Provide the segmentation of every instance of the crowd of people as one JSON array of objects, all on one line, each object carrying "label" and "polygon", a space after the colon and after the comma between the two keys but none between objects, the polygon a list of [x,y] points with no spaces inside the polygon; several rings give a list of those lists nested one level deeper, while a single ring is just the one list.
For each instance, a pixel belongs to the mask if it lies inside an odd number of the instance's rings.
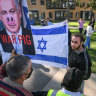
[{"label": "crowd of people", "polygon": [[46,18],[48,19],[41,19],[41,24],[42,26],[46,26],[53,25],[53,24],[50,20],[50,18]]},{"label": "crowd of people", "polygon": [[[57,91],[52,89],[51,89],[47,91],[42,91],[30,92],[23,87],[23,84],[24,80],[28,79],[32,73],[32,71],[35,71],[32,68],[32,63],[29,57],[27,57],[23,55],[21,55],[15,54],[15,53],[14,49],[10,58],[4,66],[3,64],[0,68],[0,71],[3,76],[2,80],[0,80],[0,88],[2,88],[2,91],[6,90],[6,95],[7,94],[9,93],[7,92],[11,92],[12,96],[14,94],[17,96],[67,96],[65,95],[72,96],[84,96],[82,92],[81,94],[78,90],[80,87],[83,80],[83,76],[81,71],[79,71],[81,70],[75,67],[73,67],[69,69],[68,70],[65,75],[61,83],[62,89]],[[10,88],[10,90],[8,90],[6,89]],[[2,86],[6,85],[5,86],[5,87]],[[5,71],[4,69],[5,67]],[[4,74],[5,73],[7,74]],[[19,91],[21,92],[18,92]],[[17,95],[18,94],[20,95]]]},{"label": "crowd of people", "polygon": [[[12,52],[10,58],[8,61],[1,65],[0,70],[0,86],[2,89],[3,90],[7,90],[9,92],[11,92],[11,94],[20,94],[20,96],[67,96],[65,95],[74,96],[84,96],[84,80],[88,80],[90,78],[91,72],[91,68],[92,64],[89,56],[87,51],[84,46],[84,38],[82,34],[80,33],[76,33],[72,35],[71,40],[71,45],[69,49],[69,66],[65,75],[62,82],[61,83],[62,89],[57,91],[53,89],[49,88],[51,89],[47,91],[42,91],[30,92],[26,89],[23,86],[23,84],[24,80],[28,79],[32,75],[32,71],[34,71],[32,67],[32,62],[29,57],[22,55],[17,54],[14,49]],[[14,87],[16,92],[14,93]],[[6,85],[6,87],[2,87],[5,85]],[[9,90],[6,89],[9,88],[11,89]],[[17,91],[19,90],[20,92]],[[21,95],[22,94],[24,95]]]},{"label": "crowd of people", "polygon": [[93,16],[92,19],[89,23],[87,27],[83,33],[83,29],[84,30],[83,26],[85,22],[86,21],[81,18],[78,20],[79,26],[79,31],[82,35],[84,33],[85,36],[86,34],[86,41],[84,45],[85,45],[86,48],[88,45],[88,49],[92,49],[90,47],[90,39],[92,35],[92,33],[96,31],[96,28],[94,28],[95,22],[95,18]]},{"label": "crowd of people", "polygon": [[[84,40],[85,40],[82,34],[80,33],[76,33],[71,36],[71,45],[69,49],[69,66],[62,82],[61,83],[62,89],[57,91],[53,89],[49,88],[51,89],[47,91],[42,91],[30,92],[26,89],[23,86],[23,84],[24,80],[28,79],[32,73],[33,69],[32,68],[32,62],[29,57],[27,57],[23,55],[16,54],[15,50],[13,50],[10,58],[6,63],[1,65],[0,70],[1,77],[0,84],[1,85],[0,87],[4,90],[6,90],[9,92],[12,91],[11,94],[13,94],[24,94],[19,96],[67,96],[65,95],[74,96],[84,96],[84,80],[88,80],[90,78],[91,72],[91,67],[92,65],[90,57],[85,47],[84,46]],[[16,92],[14,93],[13,91],[14,87]],[[7,90],[7,89],[8,88],[12,89],[11,90]],[[6,87],[2,87],[5,85],[6,85]],[[18,89],[20,92],[18,93]]]},{"label": "crowd of people", "polygon": [[[62,89],[58,90],[51,89],[46,91],[42,91],[30,92],[26,89],[24,88],[23,83],[26,79],[30,78],[31,75],[34,70],[32,67],[32,62],[30,58],[26,56],[22,55],[19,55],[25,53],[25,54],[29,54],[33,52],[35,54],[34,48],[30,45],[32,45],[31,43],[29,44],[28,42],[28,46],[31,51],[27,49],[26,50],[26,46],[20,47],[21,49],[16,49],[17,47],[11,44],[11,45],[7,45],[3,43],[1,46],[2,46],[6,49],[3,49],[8,52],[12,52],[10,54],[8,53],[7,56],[7,57],[9,56],[8,60],[5,63],[1,58],[0,64],[1,62],[0,71],[0,96],[7,96],[10,94],[11,94],[10,96],[16,95],[17,96],[84,96],[84,82],[90,78],[91,74],[91,69],[92,63],[89,55],[86,49],[86,47],[90,48],[90,38],[92,34],[94,31],[94,26],[95,20],[93,17],[86,29],[86,43],[83,35],[83,25],[85,22],[86,21],[81,18],[78,20],[79,26],[79,31],[80,33],[71,34],[70,29],[69,32],[70,33],[69,36],[71,38],[68,38],[70,42],[67,43],[70,44],[69,48],[68,61],[69,65],[68,65],[66,73],[61,83]],[[9,34],[18,34],[20,30],[22,30],[21,33],[19,35],[24,33],[23,29],[25,29],[21,27],[21,10],[18,4],[18,8],[17,9],[15,3],[12,2],[15,0],[8,0],[6,2],[11,6],[6,9],[2,4],[6,4],[5,3],[5,0],[0,0],[0,24],[4,24],[5,26],[3,29],[0,28],[1,33],[3,31],[6,35],[8,31],[8,35]],[[50,22],[49,18],[45,19],[47,20],[41,20],[41,25],[44,26],[48,25],[52,25],[53,23]],[[25,36],[28,32],[31,37],[33,35],[26,29],[25,28],[26,32],[24,34]],[[20,50],[22,49],[24,51],[21,53],[17,53],[16,50]],[[12,46],[12,50],[8,50],[8,48],[11,46]],[[20,46],[24,45],[24,42],[22,42]],[[16,30],[13,29],[13,26],[14,28],[16,24]],[[2,59],[3,58],[6,56],[2,55]],[[15,19],[18,17],[17,22]],[[11,7],[13,7],[9,10],[7,10]],[[30,42],[33,40],[30,36],[31,41]],[[1,39],[0,43],[3,42]],[[6,27],[6,30],[4,30],[5,28]],[[11,27],[9,27],[10,24]],[[11,3],[8,2],[10,1]],[[6,15],[8,16],[3,16]],[[7,19],[4,18],[6,17]],[[84,43],[85,41],[85,45]],[[8,22],[8,25],[7,24]]]}]

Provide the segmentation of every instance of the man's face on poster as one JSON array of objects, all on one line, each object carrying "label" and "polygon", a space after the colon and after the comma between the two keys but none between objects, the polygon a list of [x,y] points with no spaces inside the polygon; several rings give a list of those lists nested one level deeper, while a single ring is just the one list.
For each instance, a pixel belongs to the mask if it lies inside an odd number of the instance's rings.
[{"label": "man's face on poster", "polygon": [[14,1],[15,0],[0,0],[0,18],[3,23],[5,27],[9,32],[13,34],[17,34],[19,32],[21,21],[21,10],[19,5],[17,10],[16,5]]}]

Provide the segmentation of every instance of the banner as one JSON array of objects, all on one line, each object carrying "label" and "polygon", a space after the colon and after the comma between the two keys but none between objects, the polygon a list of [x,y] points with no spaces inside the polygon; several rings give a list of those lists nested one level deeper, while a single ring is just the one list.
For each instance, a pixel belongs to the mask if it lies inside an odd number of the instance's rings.
[{"label": "banner", "polygon": [[35,56],[29,55],[32,60],[33,63],[42,64],[54,66],[54,67],[65,68],[68,66],[68,26],[66,22],[61,22],[53,25],[40,27],[36,26],[31,26],[32,30],[33,38],[35,46],[36,54]]},{"label": "banner", "polygon": [[35,55],[35,50],[33,40],[31,26],[30,26],[28,13],[27,0],[0,0],[0,49],[3,59],[3,61],[7,61],[5,59],[10,57],[8,53],[11,53],[14,48],[18,54],[24,54]]}]

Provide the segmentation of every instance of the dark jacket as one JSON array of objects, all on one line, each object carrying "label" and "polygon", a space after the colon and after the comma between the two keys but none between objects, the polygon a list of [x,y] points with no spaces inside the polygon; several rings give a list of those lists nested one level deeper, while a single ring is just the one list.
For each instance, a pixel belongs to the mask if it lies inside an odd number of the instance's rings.
[{"label": "dark jacket", "polygon": [[48,92],[49,91],[35,91],[37,92],[32,92],[33,96],[47,96]]},{"label": "dark jacket", "polygon": [[[35,50],[32,36],[32,32],[30,30],[23,28],[22,29],[22,40],[23,38],[22,43],[23,47],[22,45],[23,49],[23,54],[35,55]],[[5,28],[1,31],[0,32],[0,42],[4,51],[4,52],[8,52],[11,53],[14,48],[13,45],[10,40],[11,40],[9,36],[8,38],[8,35],[5,29]],[[31,41],[29,45],[29,39]],[[4,40],[4,38],[5,38],[5,39]]]},{"label": "dark jacket", "polygon": [[95,20],[96,19],[90,21],[91,24],[92,22],[92,27],[94,31],[94,28]]},{"label": "dark jacket", "polygon": [[[69,66],[70,68],[75,67],[81,70],[82,74],[84,75],[85,74],[86,66],[85,56],[84,55],[84,51],[83,51],[79,53],[78,53],[70,48],[69,53],[69,59],[68,57]],[[88,77],[90,77],[91,73],[91,67],[92,65],[88,52],[86,51],[87,56],[88,60]]]}]

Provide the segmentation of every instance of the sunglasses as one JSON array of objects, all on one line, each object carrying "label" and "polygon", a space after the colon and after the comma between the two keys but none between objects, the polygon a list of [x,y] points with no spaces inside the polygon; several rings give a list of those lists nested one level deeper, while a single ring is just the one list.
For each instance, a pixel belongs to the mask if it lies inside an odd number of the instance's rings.
[{"label": "sunglasses", "polygon": [[23,74],[25,75],[29,75],[27,77],[28,79],[31,75],[33,71],[32,67],[31,70],[32,71],[28,74]]}]

